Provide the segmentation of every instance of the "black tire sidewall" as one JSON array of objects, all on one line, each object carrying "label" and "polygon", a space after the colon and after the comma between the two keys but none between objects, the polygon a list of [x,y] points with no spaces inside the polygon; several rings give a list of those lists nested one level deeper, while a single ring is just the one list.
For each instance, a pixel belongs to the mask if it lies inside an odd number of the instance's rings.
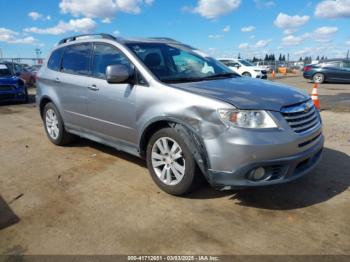
[{"label": "black tire sidewall", "polygon": [[252,76],[249,72],[245,72],[241,75],[247,77],[252,77]]},{"label": "black tire sidewall", "polygon": [[[61,145],[63,141],[64,131],[64,127],[62,118],[58,110],[54,104],[50,102],[45,105],[43,112],[43,116],[44,128],[46,133],[48,137],[51,142],[57,145]],[[46,123],[46,112],[50,109],[54,110],[55,113],[57,117],[58,121],[59,137],[58,135],[57,139],[53,139],[50,135],[47,130]]]},{"label": "black tire sidewall", "polygon": [[[151,138],[147,146],[146,156],[147,166],[154,182],[164,191],[170,194],[175,195],[182,195],[190,192],[193,188],[196,181],[195,177],[197,176],[196,171],[196,164],[193,156],[191,152],[181,136],[177,133],[175,129],[171,128],[165,128],[156,132]],[[174,140],[178,143],[182,150],[185,161],[185,173],[183,178],[178,184],[171,186],[164,184],[158,177],[153,169],[151,158],[152,147],[157,140],[162,137],[168,137]]]}]

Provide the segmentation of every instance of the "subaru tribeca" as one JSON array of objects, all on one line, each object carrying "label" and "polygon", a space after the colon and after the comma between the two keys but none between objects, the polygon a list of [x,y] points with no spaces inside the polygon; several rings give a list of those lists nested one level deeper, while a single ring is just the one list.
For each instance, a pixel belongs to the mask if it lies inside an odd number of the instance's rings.
[{"label": "subaru tribeca", "polygon": [[179,195],[189,192],[198,184],[198,179],[203,175],[213,187],[221,190],[236,188],[268,185],[286,182],[299,178],[312,170],[320,159],[324,141],[321,131],[321,118],[307,94],[293,88],[275,83],[239,76],[223,64],[192,47],[169,38],[121,39],[105,34],[75,36],[61,40],[51,53],[47,62],[38,73],[37,101],[48,138],[56,145],[65,145],[78,136],[96,141],[145,159],[152,178],[160,188],[170,194]]}]

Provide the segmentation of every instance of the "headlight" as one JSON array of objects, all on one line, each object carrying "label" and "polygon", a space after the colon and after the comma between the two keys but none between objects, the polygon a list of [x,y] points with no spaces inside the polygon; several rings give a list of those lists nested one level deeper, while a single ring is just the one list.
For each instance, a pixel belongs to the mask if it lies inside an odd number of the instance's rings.
[{"label": "headlight", "polygon": [[278,126],[272,118],[269,113],[263,110],[239,110],[233,109],[235,110],[220,109],[218,111],[220,119],[228,126],[232,126],[244,128],[277,128]]}]

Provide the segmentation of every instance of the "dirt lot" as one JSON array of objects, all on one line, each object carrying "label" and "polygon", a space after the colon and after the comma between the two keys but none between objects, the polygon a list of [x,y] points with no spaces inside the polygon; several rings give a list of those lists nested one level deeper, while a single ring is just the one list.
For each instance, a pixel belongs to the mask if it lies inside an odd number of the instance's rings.
[{"label": "dirt lot", "polygon": [[[199,190],[184,198],[170,196],[160,191],[153,183],[143,161],[107,147],[81,139],[69,147],[56,147],[47,141],[35,104],[0,106],[0,254],[346,254],[350,255],[350,127],[350,85],[327,85],[320,86],[321,105],[328,110],[322,111],[326,140],[324,157],[321,163],[312,174],[289,184],[249,190],[218,192],[205,185]],[[300,87],[310,92],[313,85],[298,77],[294,77],[277,81]]]}]

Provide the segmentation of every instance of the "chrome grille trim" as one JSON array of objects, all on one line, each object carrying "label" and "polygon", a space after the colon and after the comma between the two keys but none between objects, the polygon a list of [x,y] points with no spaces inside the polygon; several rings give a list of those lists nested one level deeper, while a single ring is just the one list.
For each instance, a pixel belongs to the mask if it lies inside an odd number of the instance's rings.
[{"label": "chrome grille trim", "polygon": [[311,100],[294,106],[290,106],[282,108],[281,112],[284,118],[295,133],[301,133],[309,131],[319,126],[320,124],[320,120],[317,112]]}]

